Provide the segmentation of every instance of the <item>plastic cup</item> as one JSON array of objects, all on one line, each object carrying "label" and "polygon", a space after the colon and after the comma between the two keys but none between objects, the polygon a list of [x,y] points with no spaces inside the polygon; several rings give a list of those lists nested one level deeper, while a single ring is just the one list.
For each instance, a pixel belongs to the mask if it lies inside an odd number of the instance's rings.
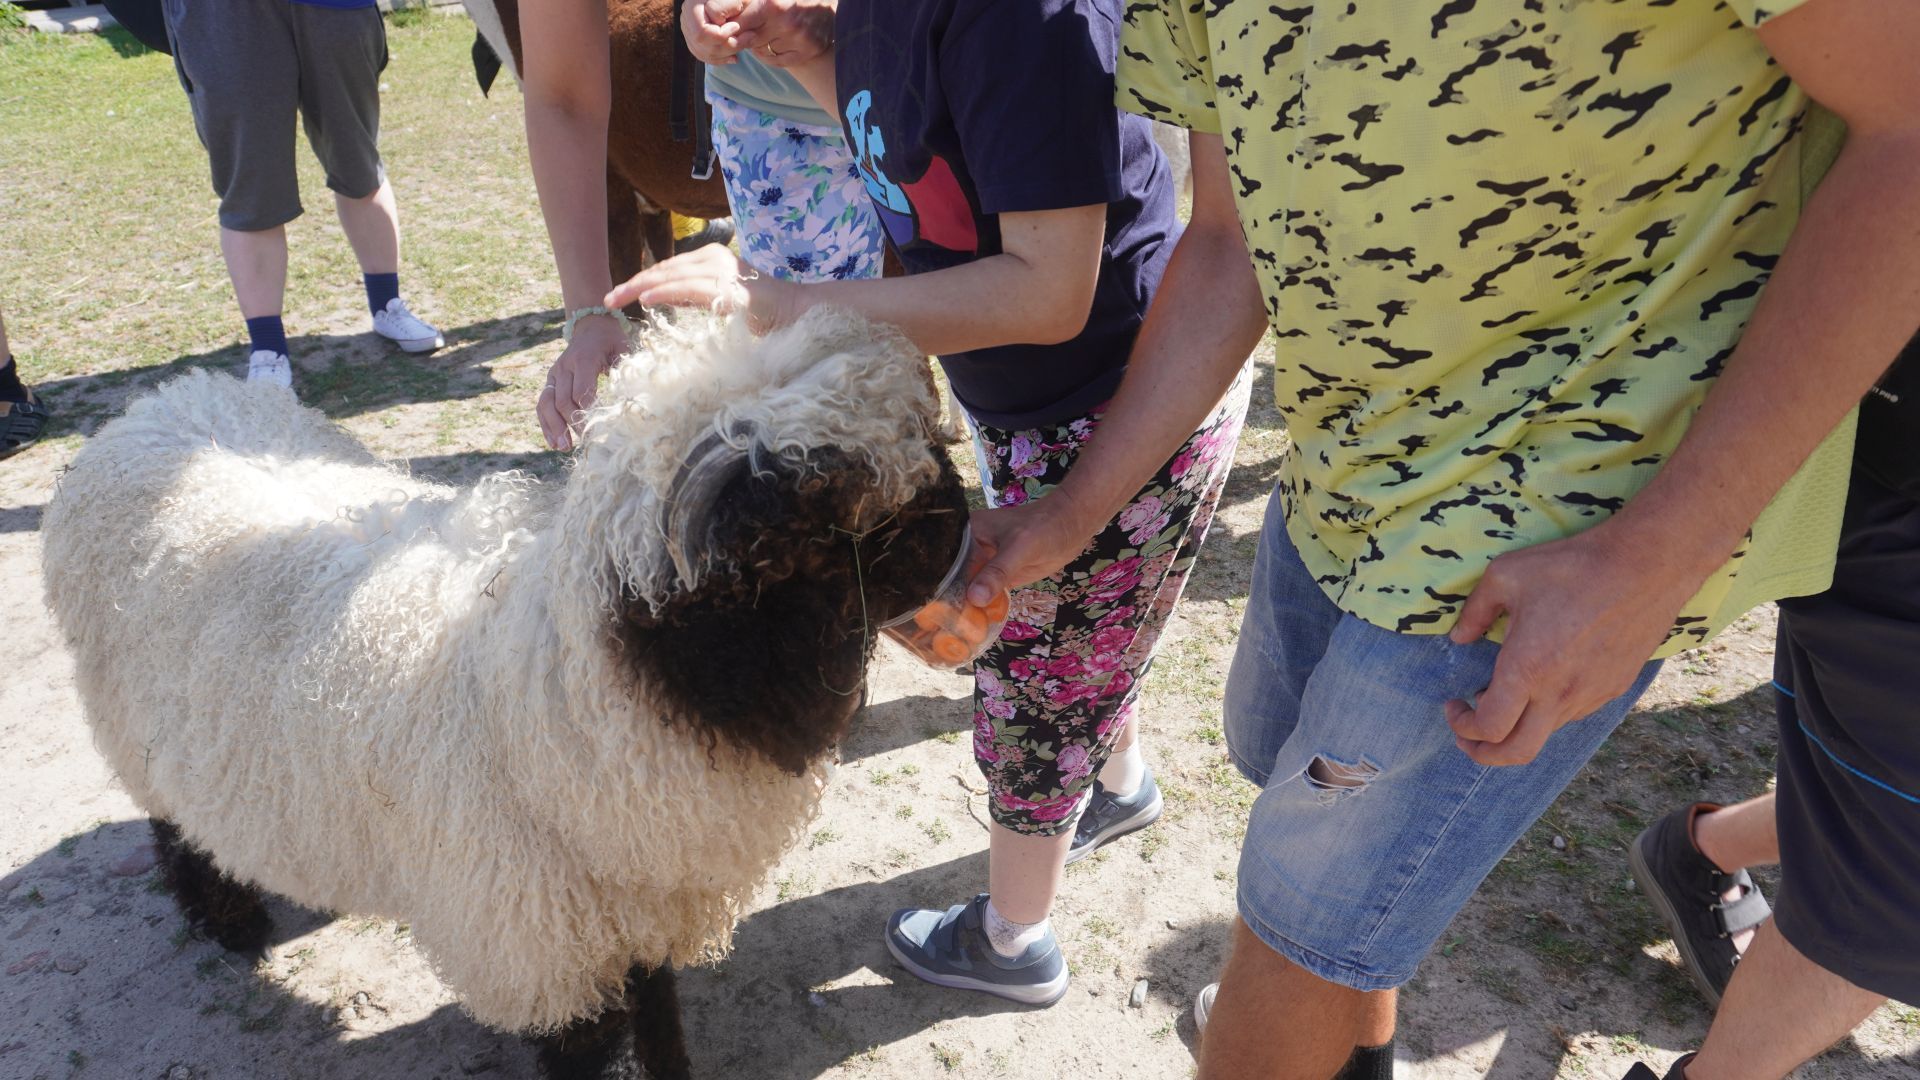
[{"label": "plastic cup", "polygon": [[[928,603],[880,627],[881,631],[930,667],[955,670],[973,661],[997,639],[1006,621],[1005,594],[985,608],[968,604],[965,593],[974,573],[987,559],[974,551],[970,526],[963,533],[959,554]],[[989,609],[1000,614],[995,619]]]}]

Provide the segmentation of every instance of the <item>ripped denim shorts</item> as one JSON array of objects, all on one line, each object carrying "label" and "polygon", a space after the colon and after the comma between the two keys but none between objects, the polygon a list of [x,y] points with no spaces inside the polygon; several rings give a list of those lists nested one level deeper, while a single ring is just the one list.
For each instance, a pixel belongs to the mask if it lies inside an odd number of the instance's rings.
[{"label": "ripped denim shorts", "polygon": [[1651,682],[1660,664],[1648,663],[1628,693],[1554,733],[1535,762],[1496,769],[1478,765],[1458,749],[1444,713],[1445,701],[1477,694],[1489,684],[1499,647],[1488,641],[1458,647],[1443,634],[1396,633],[1364,622],[1333,604],[1299,560],[1276,495],[1269,503],[1248,604],[1226,691],[1225,724],[1231,761],[1262,790],[1253,807],[1239,865],[1238,908],[1249,929],[1282,956],[1320,978],[1359,990],[1385,990],[1405,983],[1485,876],[1571,781]]}]

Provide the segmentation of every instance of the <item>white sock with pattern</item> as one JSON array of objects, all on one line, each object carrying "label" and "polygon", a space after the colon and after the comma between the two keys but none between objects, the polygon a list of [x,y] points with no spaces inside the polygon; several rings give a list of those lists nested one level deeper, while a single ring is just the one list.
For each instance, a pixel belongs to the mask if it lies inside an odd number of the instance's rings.
[{"label": "white sock with pattern", "polygon": [[1135,795],[1145,780],[1146,766],[1140,743],[1137,738],[1127,749],[1112,752],[1099,773],[1098,780],[1110,795],[1124,799]]},{"label": "white sock with pattern", "polygon": [[1050,930],[1050,920],[1043,919],[1035,923],[1019,923],[1008,919],[1000,913],[989,898],[984,910],[983,927],[991,947],[1001,956],[1010,958],[1018,955],[1030,945],[1043,939]]}]

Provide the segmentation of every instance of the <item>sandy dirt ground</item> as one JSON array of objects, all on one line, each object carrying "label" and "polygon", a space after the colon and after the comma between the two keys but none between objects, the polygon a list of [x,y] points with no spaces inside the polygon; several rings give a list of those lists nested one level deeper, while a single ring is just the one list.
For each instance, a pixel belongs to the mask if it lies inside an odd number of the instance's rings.
[{"label": "sandy dirt ground", "polygon": [[[0,281],[16,351],[60,417],[48,441],[0,464],[0,1031],[0,1080],[526,1077],[534,1070],[519,1041],[473,1024],[396,923],[351,912],[335,918],[276,901],[270,954],[252,966],[189,934],[156,877],[145,820],[95,755],[72,685],[72,664],[41,601],[39,520],[78,442],[133,395],[185,367],[242,363],[213,237],[202,164],[166,61],[113,41],[0,47],[1,249],[22,272]],[[810,838],[783,860],[742,924],[731,959],[681,976],[696,1074],[707,1078],[1184,1077],[1192,1070],[1192,999],[1223,959],[1249,788],[1224,762],[1219,705],[1263,505],[1286,443],[1264,380],[1216,531],[1146,689],[1147,750],[1169,798],[1163,822],[1070,869],[1055,918],[1075,974],[1066,999],[1043,1011],[917,984],[890,962],[879,933],[894,908],[955,904],[985,886],[984,786],[968,755],[969,685],[881,647],[870,694]],[[1772,764],[1771,612],[1757,612],[1713,645],[1676,659],[1613,741],[1489,879],[1403,994],[1400,1075],[1421,1080],[1620,1077],[1635,1058],[1662,1065],[1700,1041],[1709,1018],[1627,875],[1624,848],[1651,819],[1694,796],[1731,800],[1767,790]],[[449,349],[423,361],[390,355],[366,336],[350,261],[323,204],[294,225],[295,276],[288,315],[301,394],[380,452],[428,476],[461,482],[503,467],[556,478],[564,463],[539,449],[527,406],[555,349],[557,299],[527,175],[512,87],[481,100],[464,68],[468,26],[439,18],[394,29],[385,143],[408,226],[408,283],[417,308],[448,328]],[[1920,1076],[1920,1011],[1892,1005],[1800,1076],[1884,1080]],[[85,101],[65,92],[82,73],[100,93]],[[303,158],[308,192],[323,190]]]}]

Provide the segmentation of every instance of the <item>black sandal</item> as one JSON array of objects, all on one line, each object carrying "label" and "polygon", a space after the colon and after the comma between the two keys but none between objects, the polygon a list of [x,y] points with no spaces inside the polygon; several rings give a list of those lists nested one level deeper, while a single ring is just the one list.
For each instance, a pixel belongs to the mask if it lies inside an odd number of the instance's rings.
[{"label": "black sandal", "polygon": [[29,389],[24,402],[0,401],[0,458],[4,458],[25,448],[39,438],[50,415],[47,409]]},{"label": "black sandal", "polygon": [[[1668,814],[1639,835],[1628,854],[1632,876],[1669,929],[1690,976],[1715,1009],[1741,956],[1732,939],[1736,934],[1756,928],[1771,916],[1770,906],[1745,869],[1727,875],[1693,845],[1691,826],[1696,815],[1720,808],[1714,804],[1697,803]],[[1738,899],[1726,902],[1724,895],[1738,890]]]},{"label": "black sandal", "polygon": [[[1643,1063],[1636,1062],[1632,1068],[1622,1080],[1663,1080],[1660,1076]],[[1692,1052],[1685,1055],[1675,1063],[1665,1076],[1664,1080],[1686,1080],[1685,1068],[1695,1056]]]}]

